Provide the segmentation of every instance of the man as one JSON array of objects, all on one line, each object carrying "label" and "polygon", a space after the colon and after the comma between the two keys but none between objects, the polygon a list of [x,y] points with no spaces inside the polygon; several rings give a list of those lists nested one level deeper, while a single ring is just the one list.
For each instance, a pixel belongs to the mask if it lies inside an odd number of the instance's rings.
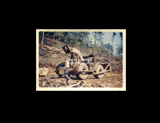
[{"label": "man", "polygon": [[[67,80],[66,82],[68,82],[70,79],[69,74],[68,76],[69,70],[69,62],[65,57],[65,67],[66,67],[64,75]],[[70,85],[70,84],[69,83],[69,85]]]}]

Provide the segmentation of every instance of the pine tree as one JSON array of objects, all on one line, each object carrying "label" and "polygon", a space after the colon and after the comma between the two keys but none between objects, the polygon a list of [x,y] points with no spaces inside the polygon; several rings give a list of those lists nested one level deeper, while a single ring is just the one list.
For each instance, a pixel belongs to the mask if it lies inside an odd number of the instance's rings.
[{"label": "pine tree", "polygon": [[123,45],[122,47],[123,41],[123,33],[122,32],[118,33],[120,34],[121,40],[121,55],[123,52]]},{"label": "pine tree", "polygon": [[114,31],[111,39],[112,43],[112,50],[111,55],[113,55],[113,51],[114,45],[113,44],[114,38],[116,34]]},{"label": "pine tree", "polygon": [[55,32],[54,31],[53,36],[55,40],[58,39],[56,40],[61,40],[64,35],[63,32]]},{"label": "pine tree", "polygon": [[106,45],[105,43],[104,48],[107,49],[108,54],[112,55],[113,50],[113,46],[109,43],[107,44]]},{"label": "pine tree", "polygon": [[43,47],[43,43],[44,37],[44,30],[43,33],[42,38],[41,47]]}]

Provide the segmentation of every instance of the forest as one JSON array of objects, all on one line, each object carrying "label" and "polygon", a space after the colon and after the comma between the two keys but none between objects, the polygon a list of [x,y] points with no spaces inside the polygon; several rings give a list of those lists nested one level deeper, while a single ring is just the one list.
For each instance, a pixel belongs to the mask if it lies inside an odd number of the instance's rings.
[{"label": "forest", "polygon": [[[121,57],[123,56],[123,34],[122,32],[116,33],[117,32],[112,32],[111,43],[104,43],[103,37],[104,33],[105,32],[78,32],[80,31],[74,32],[61,32],[63,31],[49,32],[46,31],[42,32],[43,31],[39,32],[39,40],[41,45],[45,44],[44,39],[47,38],[48,38],[60,41],[61,42],[66,43],[73,46],[77,46],[85,48],[94,50],[96,52],[105,53],[109,55]],[[121,42],[119,46],[115,49],[113,43],[114,45],[114,39],[116,35],[119,35],[121,39]],[[94,37],[92,39],[89,35],[92,33],[93,36],[94,34]],[[51,45],[53,44],[49,44],[47,45]]]}]

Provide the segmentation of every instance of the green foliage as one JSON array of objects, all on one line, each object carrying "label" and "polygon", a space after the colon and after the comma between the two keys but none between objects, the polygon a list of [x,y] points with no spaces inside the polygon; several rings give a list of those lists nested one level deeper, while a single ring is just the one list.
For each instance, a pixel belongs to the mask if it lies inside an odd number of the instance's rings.
[{"label": "green foliage", "polygon": [[65,43],[67,43],[73,45],[74,45],[75,41],[75,36],[71,33],[65,37]]},{"label": "green foliage", "polygon": [[51,36],[58,40],[61,40],[64,35],[63,32],[54,32],[54,34],[55,35]]},{"label": "green foliage", "polygon": [[53,46],[60,49],[64,46],[64,44],[58,43]]},{"label": "green foliage", "polygon": [[80,48],[81,44],[78,40],[77,42],[75,42],[73,46],[79,46]]},{"label": "green foliage", "polygon": [[123,52],[123,50],[121,46],[119,46],[116,50],[116,56],[121,56]]},{"label": "green foliage", "polygon": [[102,46],[105,47],[103,49],[107,50],[108,54],[112,55],[112,54],[114,50],[113,51],[113,46],[109,43]]},{"label": "green foliage", "polygon": [[108,54],[108,51],[98,46],[95,46],[94,49],[94,51],[100,53],[104,53]]},{"label": "green foliage", "polygon": [[[44,37],[47,38],[57,40],[61,42],[64,42],[62,43],[55,43],[54,46],[58,48],[63,48],[61,47],[65,44],[63,43],[68,44],[69,44],[77,48],[78,49],[84,49],[84,50],[86,49],[91,51],[92,50],[96,51],[94,52],[99,52],[106,53],[111,55],[113,52],[113,46],[110,44],[104,44],[103,41],[102,35],[104,35],[104,33],[102,32],[93,32],[95,35],[94,39],[95,38],[96,40],[96,45],[93,45],[89,42],[91,42],[88,36],[89,34],[89,32],[44,32]],[[49,45],[51,44],[49,43],[53,43],[48,41],[50,40],[44,41],[44,44]],[[39,33],[40,37],[39,36],[41,42],[41,40],[43,32],[41,32]],[[118,51],[120,50],[118,49],[117,49]]]},{"label": "green foliage", "polygon": [[95,43],[93,44],[97,45],[102,43],[101,42],[103,41],[102,35],[104,35],[104,33],[102,32],[93,32],[94,36]]}]

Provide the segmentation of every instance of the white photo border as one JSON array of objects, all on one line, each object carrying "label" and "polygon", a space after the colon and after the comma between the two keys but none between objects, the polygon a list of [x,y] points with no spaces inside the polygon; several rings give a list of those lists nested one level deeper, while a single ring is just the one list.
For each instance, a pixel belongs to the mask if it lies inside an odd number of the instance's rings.
[{"label": "white photo border", "polygon": [[[36,91],[126,91],[126,29],[36,29]],[[64,31],[69,32],[122,32],[123,34],[123,74],[122,72],[123,76],[123,87],[119,88],[107,88],[109,87],[101,88],[62,88],[46,87],[39,87],[39,32],[41,32],[42,31],[52,32],[56,31],[61,32],[66,32]]]}]

